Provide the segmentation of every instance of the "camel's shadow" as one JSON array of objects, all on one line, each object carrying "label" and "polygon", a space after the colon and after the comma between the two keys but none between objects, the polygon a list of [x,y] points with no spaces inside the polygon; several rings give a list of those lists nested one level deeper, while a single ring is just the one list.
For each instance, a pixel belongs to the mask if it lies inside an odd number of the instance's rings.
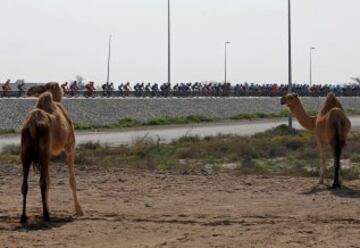
[{"label": "camel's shadow", "polygon": [[19,225],[15,227],[15,231],[29,231],[48,230],[58,228],[59,228],[67,224],[72,223],[76,219],[72,216],[66,216],[68,217],[62,216],[52,216],[50,222],[44,222],[41,216],[37,216],[30,219],[27,224],[19,224]]},{"label": "camel's shadow", "polygon": [[316,185],[310,189],[302,192],[303,195],[311,195],[327,191],[334,195],[338,197],[347,198],[360,198],[360,189],[356,189],[347,187],[348,186],[343,186],[339,189],[332,189],[330,185]]}]

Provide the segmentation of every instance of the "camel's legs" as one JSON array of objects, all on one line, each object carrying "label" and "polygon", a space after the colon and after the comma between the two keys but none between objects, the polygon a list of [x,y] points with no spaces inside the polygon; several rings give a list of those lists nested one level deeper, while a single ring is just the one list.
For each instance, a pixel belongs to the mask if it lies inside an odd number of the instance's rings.
[{"label": "camel's legs", "polygon": [[336,146],[334,150],[334,180],[332,188],[334,189],[341,188],[340,170],[341,156],[341,152],[342,154],[341,148],[339,144],[334,145]]},{"label": "camel's legs", "polygon": [[334,160],[334,180],[332,188],[334,189],[341,188],[340,171],[340,160],[336,158]]},{"label": "camel's legs", "polygon": [[318,138],[316,138],[317,144],[319,150],[320,156],[320,175],[319,184],[324,184],[324,182],[326,171],[325,156],[324,147],[324,143]]},{"label": "camel's legs", "polygon": [[22,186],[23,204],[23,208],[21,218],[21,223],[25,224],[27,222],[26,209],[26,202],[28,190],[28,177],[31,164],[31,158],[29,153],[25,153],[22,158],[23,162],[23,181]]},{"label": "camel's legs", "polygon": [[75,207],[75,211],[77,215],[81,216],[85,215],[84,214],[80,205],[78,201],[76,190],[76,183],[74,166],[75,154],[75,150],[72,146],[72,148],[67,149],[66,154],[66,164],[68,165],[69,173],[69,178],[70,186],[72,190],[74,201]]},{"label": "camel's legs", "polygon": [[47,157],[45,156],[47,158],[41,159],[43,160],[41,164],[40,165],[40,183],[39,181],[40,186],[42,199],[43,209],[43,217],[44,221],[50,221],[48,206],[48,198],[49,182],[50,184],[49,177],[49,162]]}]

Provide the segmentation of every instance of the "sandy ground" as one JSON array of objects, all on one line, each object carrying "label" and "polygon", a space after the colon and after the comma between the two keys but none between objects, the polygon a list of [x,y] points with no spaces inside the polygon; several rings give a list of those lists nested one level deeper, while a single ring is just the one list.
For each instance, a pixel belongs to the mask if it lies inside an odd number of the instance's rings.
[{"label": "sandy ground", "polygon": [[28,206],[29,224],[26,228],[18,224],[21,204],[20,184],[21,180],[20,167],[12,165],[0,165],[0,247],[187,247],[354,247],[360,247],[360,180],[347,182],[344,190],[332,191],[323,186],[316,186],[316,178],[302,178],[263,176],[238,176],[227,174],[209,176],[203,175],[176,175],[90,167],[81,167],[77,170],[80,200],[86,213],[84,217],[73,216],[73,205],[65,167],[58,165],[51,165],[52,183],[50,194],[51,223],[43,223],[41,219],[40,196],[38,184],[38,175],[31,171],[30,189]]}]

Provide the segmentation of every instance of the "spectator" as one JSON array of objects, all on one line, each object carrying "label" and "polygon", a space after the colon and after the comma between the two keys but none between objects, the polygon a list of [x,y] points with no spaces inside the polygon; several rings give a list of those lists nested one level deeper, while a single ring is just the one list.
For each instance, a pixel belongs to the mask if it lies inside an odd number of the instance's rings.
[{"label": "spectator", "polygon": [[10,81],[10,79],[8,79],[2,86],[3,94],[1,94],[5,97],[9,97],[9,94],[11,90]]}]

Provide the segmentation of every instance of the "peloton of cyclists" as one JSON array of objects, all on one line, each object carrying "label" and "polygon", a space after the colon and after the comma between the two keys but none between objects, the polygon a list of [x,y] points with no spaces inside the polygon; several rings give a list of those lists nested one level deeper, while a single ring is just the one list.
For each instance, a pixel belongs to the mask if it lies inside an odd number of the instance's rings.
[{"label": "peloton of cyclists", "polygon": [[102,85],[103,95],[105,97],[109,97],[111,96],[113,91],[115,90],[113,82],[109,83],[111,84],[106,83]]}]

